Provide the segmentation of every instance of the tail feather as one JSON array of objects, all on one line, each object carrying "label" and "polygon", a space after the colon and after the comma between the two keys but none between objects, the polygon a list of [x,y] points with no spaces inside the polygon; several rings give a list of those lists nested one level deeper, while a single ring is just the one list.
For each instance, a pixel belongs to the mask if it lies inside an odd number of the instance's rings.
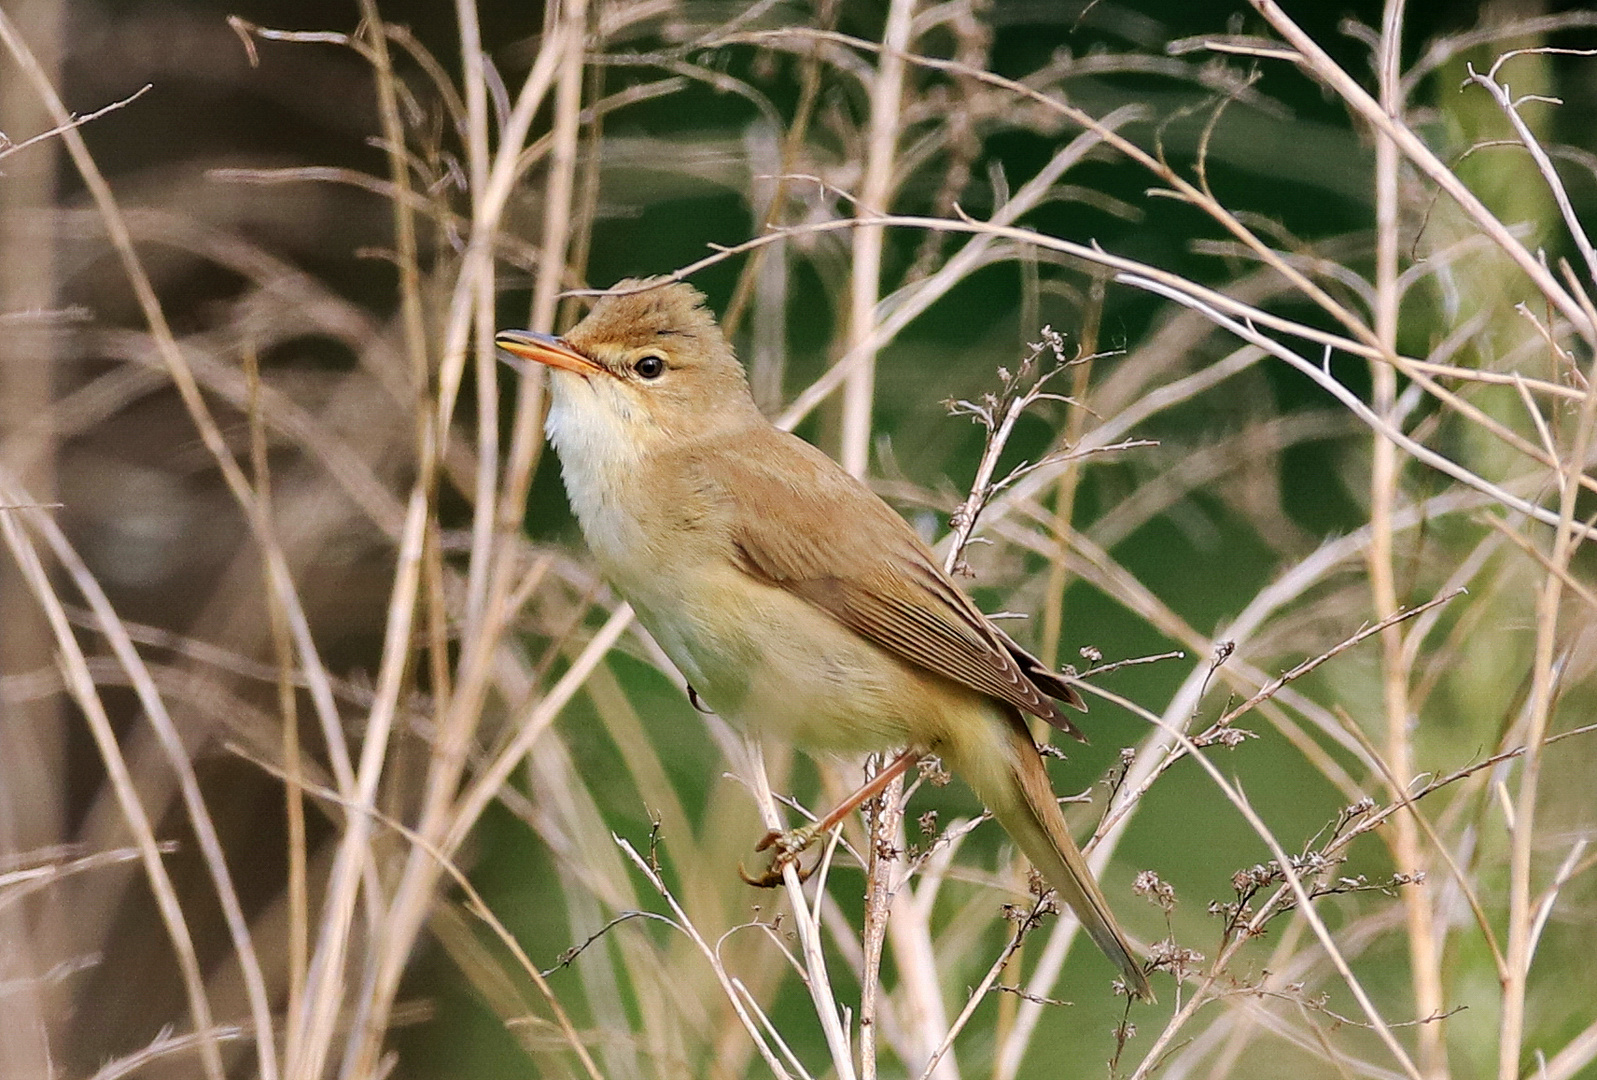
[{"label": "tail feather", "polygon": [[1129,991],[1149,1003],[1155,999],[1150,984],[1070,832],[1057,803],[1046,769],[1022,723],[1017,716],[1008,775],[998,780],[1007,790],[996,792],[977,792],[1002,826],[1065,903],[1069,905],[1090,938],[1120,969]]}]

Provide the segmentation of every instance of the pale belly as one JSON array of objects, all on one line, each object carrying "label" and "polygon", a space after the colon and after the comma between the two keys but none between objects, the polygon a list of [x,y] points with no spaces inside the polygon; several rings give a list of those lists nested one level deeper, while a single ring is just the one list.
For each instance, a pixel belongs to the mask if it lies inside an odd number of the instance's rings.
[{"label": "pale belly", "polygon": [[639,618],[709,707],[744,729],[789,741],[810,750],[853,753],[938,741],[951,709],[970,693],[918,672],[852,632],[823,611],[781,589],[755,582],[729,566],[723,575],[707,575],[691,589],[674,589],[660,579],[615,582],[635,607]]},{"label": "pale belly", "polygon": [[961,757],[994,736],[1005,737],[1004,712],[984,696],[913,667],[867,641],[809,602],[749,577],[732,564],[729,552],[709,541],[698,547],[691,533],[674,536],[669,549],[653,538],[671,530],[645,528],[630,509],[641,501],[637,491],[622,499],[629,485],[648,483],[646,458],[621,420],[625,402],[602,408],[593,396],[601,390],[557,370],[547,430],[559,453],[566,487],[589,545],[613,585],[633,605],[640,620],[710,708],[744,729],[822,752],[854,753],[910,746]]}]

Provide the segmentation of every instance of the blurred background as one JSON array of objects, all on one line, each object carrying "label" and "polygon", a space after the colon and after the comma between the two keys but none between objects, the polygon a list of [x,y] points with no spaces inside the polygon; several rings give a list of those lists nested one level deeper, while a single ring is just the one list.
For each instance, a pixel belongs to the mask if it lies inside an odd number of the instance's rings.
[{"label": "blurred background", "polygon": [[[1254,47],[1277,34],[1244,2],[590,0],[586,3],[5,0],[0,101],[0,463],[15,524],[0,586],[0,1075],[16,1078],[265,1074],[444,1078],[590,1075],[570,1031],[605,1077],[772,1075],[705,958],[680,928],[629,918],[570,963],[564,955],[626,911],[669,909],[608,834],[653,854],[683,910],[792,1050],[791,1074],[840,1075],[790,951],[788,900],[737,881],[764,827],[742,781],[735,739],[692,709],[658,650],[629,630],[548,718],[536,710],[617,606],[592,570],[536,424],[541,401],[466,328],[571,325],[583,304],[558,292],[675,270],[770,228],[846,220],[869,189],[888,213],[1013,222],[1159,268],[1325,333],[1359,335],[1149,166],[1101,142],[1059,159],[1084,128],[1040,97],[1109,121],[1403,354],[1458,368],[1427,386],[1343,350],[1324,369],[1425,446],[1557,513],[1567,474],[1549,462],[1581,454],[1588,342],[1432,182],[1404,164],[1388,205],[1404,292],[1391,326],[1378,327],[1376,141],[1342,95]],[[970,484],[988,434],[945,404],[997,392],[1050,326],[1082,357],[1014,427],[998,475],[1112,432],[1137,446],[1057,463],[996,497],[964,584],[1048,662],[1077,667],[1182,652],[1105,675],[1101,685],[1196,734],[1282,671],[1392,613],[1467,586],[1468,594],[1345,651],[1237,723],[1250,737],[1206,749],[1290,853],[1323,850],[1344,807],[1425,783],[1589,721],[1594,684],[1590,556],[1404,452],[1384,474],[1371,428],[1309,377],[1082,257],[1012,240],[893,227],[863,311],[887,333],[873,371],[799,420],[799,434],[856,464],[935,543]],[[1162,771],[1107,841],[1106,892],[1137,940],[1195,950],[1202,1009],[1158,975],[1159,1006],[1126,1008],[1091,947],[1071,947],[1058,980],[1033,985],[1054,921],[1015,952],[999,981],[1032,994],[987,992],[935,1076],[1408,1076],[1297,913],[1231,950],[1224,904],[1262,903],[1233,879],[1272,857],[1264,841],[1194,761]],[[1503,959],[1515,918],[1537,923],[1517,1070],[1597,1076],[1592,736],[1555,743],[1528,782],[1515,756],[1492,762],[1335,852],[1319,911],[1420,1076],[1502,1075]],[[1593,287],[1580,242],[1499,106],[1466,76],[1509,49],[1554,46],[1503,69],[1528,126],[1550,150],[1575,218],[1591,221],[1597,177],[1597,17],[1580,4],[1411,3],[1401,25],[1402,117],[1528,249]],[[891,940],[884,961],[880,1076],[913,1077],[1015,929],[1001,907],[1028,903],[1023,870],[991,824],[937,845],[941,831],[981,810],[959,784],[914,792],[904,844],[941,853],[920,914],[926,952]],[[840,229],[798,233],[694,272],[775,417],[860,340],[859,240]],[[420,847],[384,821],[426,831],[531,717],[549,722],[497,801],[460,821],[456,863],[548,982],[543,994],[448,877],[414,893]],[[1147,769],[1166,752],[1144,715],[1097,700],[1054,780],[1084,838],[1126,792],[1124,747]],[[64,136],[14,148],[57,124],[37,91],[42,76],[77,115],[134,98],[76,130],[114,195],[170,334],[156,327]],[[1285,13],[1372,93],[1384,6],[1288,2]],[[825,888],[826,954],[847,1024],[859,1018],[862,869],[842,852]],[[356,759],[386,709],[370,839],[352,854],[328,714]],[[904,17],[911,51],[964,66],[906,65],[885,161],[871,149],[885,80],[877,43]],[[776,755],[772,783],[818,809],[858,765]],[[402,552],[421,551],[421,601],[382,680]],[[144,664],[134,675],[83,582],[94,581]],[[510,131],[507,198],[487,210],[491,158]],[[1526,792],[1537,813],[1520,872],[1510,823]],[[299,608],[274,594],[262,552],[274,544]],[[513,118],[529,79],[548,90],[523,133]],[[1164,908],[1131,889],[1146,869],[1175,890]],[[406,896],[426,896],[426,927],[394,930]],[[422,491],[426,540],[406,532],[407,501]],[[213,834],[232,887],[221,889],[201,833]],[[446,442],[425,429],[455,393]],[[331,1052],[307,1052],[319,1009]],[[487,66],[462,64],[468,24]],[[517,601],[495,626],[490,595]],[[1321,345],[1284,337],[1316,365]]]}]

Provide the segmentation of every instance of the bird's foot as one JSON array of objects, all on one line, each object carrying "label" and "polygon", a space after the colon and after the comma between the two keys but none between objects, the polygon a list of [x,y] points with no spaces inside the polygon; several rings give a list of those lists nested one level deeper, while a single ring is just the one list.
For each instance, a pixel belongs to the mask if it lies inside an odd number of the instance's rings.
[{"label": "bird's foot", "polygon": [[[770,864],[762,874],[752,875],[739,863],[739,875],[747,884],[762,888],[774,888],[782,883],[785,869],[790,863],[797,863],[800,854],[814,843],[821,833],[814,825],[780,832],[770,831],[755,845],[756,852],[773,849]],[[807,881],[814,871],[813,866],[807,870],[799,863],[797,870],[800,883]]]}]

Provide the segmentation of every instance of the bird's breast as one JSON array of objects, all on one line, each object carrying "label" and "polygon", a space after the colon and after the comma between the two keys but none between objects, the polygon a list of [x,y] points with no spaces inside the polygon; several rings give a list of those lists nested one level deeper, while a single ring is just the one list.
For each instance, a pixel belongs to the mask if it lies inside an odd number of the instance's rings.
[{"label": "bird's breast", "polygon": [[723,498],[694,484],[695,469],[663,447],[650,448],[649,434],[601,382],[557,371],[546,430],[558,454],[569,499],[588,544],[610,584],[634,606],[640,621],[709,706],[731,721],[814,749],[843,752],[878,750],[908,743],[930,747],[942,744],[953,718],[968,712],[979,696],[922,672],[865,639],[801,596],[745,573],[737,564]]}]

